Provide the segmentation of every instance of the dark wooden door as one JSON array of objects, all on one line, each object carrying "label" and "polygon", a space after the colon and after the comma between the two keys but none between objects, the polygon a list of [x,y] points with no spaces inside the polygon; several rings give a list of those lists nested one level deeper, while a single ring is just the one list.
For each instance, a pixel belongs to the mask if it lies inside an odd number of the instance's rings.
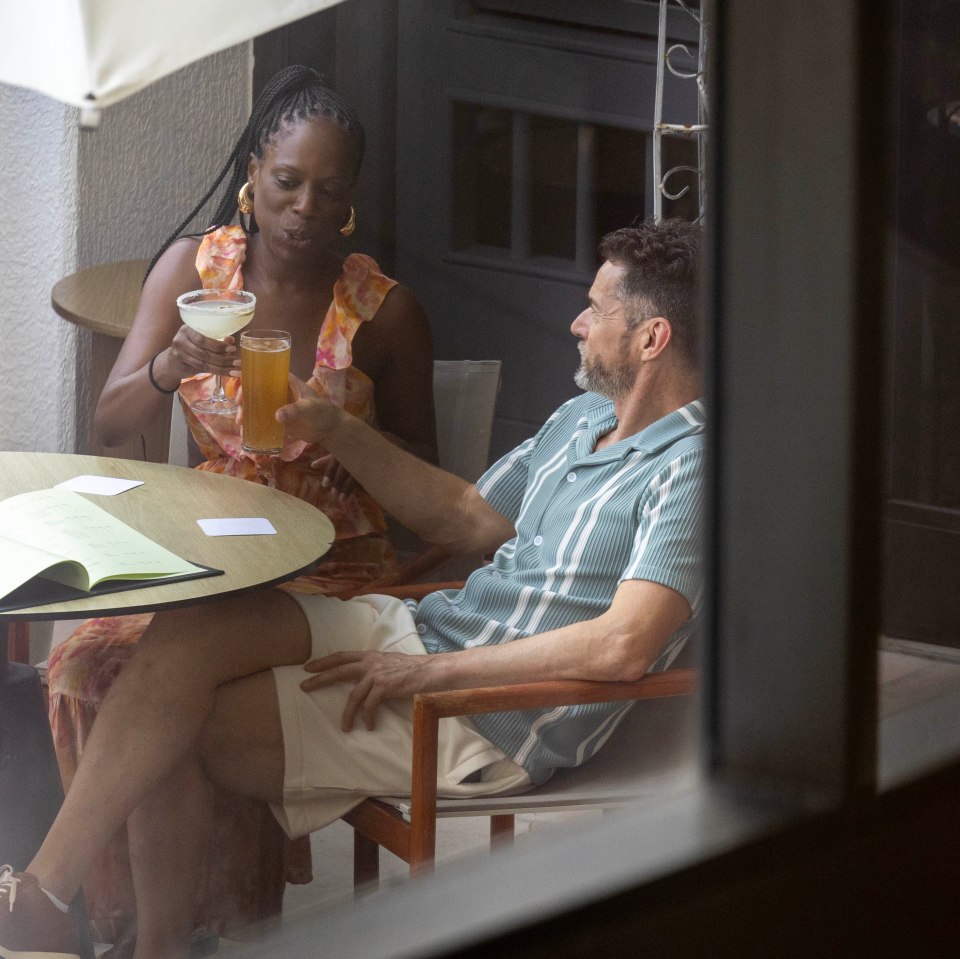
[{"label": "dark wooden door", "polygon": [[[531,435],[555,407],[576,392],[572,379],[579,358],[568,326],[583,307],[597,263],[595,251],[600,234],[652,213],[651,134],[654,112],[658,4],[627,0],[594,0],[590,3],[523,0],[465,3],[448,0],[402,0],[398,7],[396,275],[422,298],[433,326],[438,359],[502,359],[503,375],[493,442],[496,455]],[[696,101],[692,82],[669,79],[664,119],[695,123]],[[671,32],[696,44],[696,24],[685,14],[671,20]],[[696,191],[664,212],[696,216]],[[672,156],[690,162],[693,143],[676,140],[667,146]]]},{"label": "dark wooden door", "polygon": [[890,406],[889,495],[886,514],[885,634],[960,647],[960,341],[960,5],[939,0],[900,0],[899,69],[897,81],[894,280],[894,331],[890,361]]}]

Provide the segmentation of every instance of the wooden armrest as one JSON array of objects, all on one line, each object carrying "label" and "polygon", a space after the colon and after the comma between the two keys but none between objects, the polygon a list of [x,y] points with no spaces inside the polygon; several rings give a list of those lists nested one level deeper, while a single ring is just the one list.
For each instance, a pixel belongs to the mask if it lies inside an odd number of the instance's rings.
[{"label": "wooden armrest", "polygon": [[423,693],[414,696],[415,709],[418,701],[439,717],[517,710],[541,707],[668,697],[687,694],[695,690],[696,672],[692,669],[675,669],[651,673],[634,682],[561,680]]},{"label": "wooden armrest", "polygon": [[696,671],[691,669],[677,669],[648,674],[635,682],[553,681],[416,694],[414,700],[410,852],[411,865],[432,862],[435,850],[435,834],[432,828],[425,828],[425,824],[434,822],[436,817],[437,758],[439,721],[442,717],[562,705],[672,697],[692,692],[696,684]]},{"label": "wooden armrest", "polygon": [[3,647],[0,651],[0,662],[7,661],[14,663],[30,664],[29,622],[16,621],[3,624],[0,628],[0,643]]}]

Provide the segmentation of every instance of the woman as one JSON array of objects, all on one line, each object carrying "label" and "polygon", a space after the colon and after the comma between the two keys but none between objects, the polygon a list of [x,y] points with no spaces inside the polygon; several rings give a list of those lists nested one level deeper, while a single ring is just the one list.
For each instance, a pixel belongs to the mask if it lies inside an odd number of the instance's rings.
[{"label": "woman", "polygon": [[[287,329],[292,335],[291,371],[413,452],[435,460],[431,338],[426,320],[412,294],[381,274],[374,260],[355,253],[341,260],[330,246],[354,228],[353,192],[364,149],[364,133],[354,113],[307,67],[289,67],[274,77],[257,100],[249,121],[216,182],[156,255],[146,278],[134,322],[100,398],[94,423],[102,442],[113,446],[138,434],[144,422],[165,413],[169,395],[178,391],[193,438],[205,458],[198,468],[242,477],[291,492],[322,509],[335,525],[336,541],[317,571],[288,585],[290,589],[330,593],[392,578],[396,567],[382,511],[323,450],[290,441],[278,456],[249,455],[241,449],[239,424],[233,415],[192,414],[188,404],[213,392],[214,374],[222,374],[229,393],[236,394],[238,381],[227,376],[238,364],[238,339],[212,340],[181,324],[176,304],[178,294],[201,287],[247,288],[258,297],[251,329]],[[96,619],[85,624],[51,655],[49,677],[51,721],[62,774],[69,783],[100,702],[149,620],[149,615]],[[225,795],[218,796],[216,851],[197,918],[220,931],[279,909],[283,872],[263,890],[258,859],[263,829],[276,830],[263,806]],[[123,954],[132,940],[133,895],[125,837],[119,836],[84,887],[95,940],[120,943]],[[224,181],[223,198],[205,235],[179,236]],[[309,846],[301,842],[287,876],[309,880]],[[239,209],[240,225],[229,225]]]}]

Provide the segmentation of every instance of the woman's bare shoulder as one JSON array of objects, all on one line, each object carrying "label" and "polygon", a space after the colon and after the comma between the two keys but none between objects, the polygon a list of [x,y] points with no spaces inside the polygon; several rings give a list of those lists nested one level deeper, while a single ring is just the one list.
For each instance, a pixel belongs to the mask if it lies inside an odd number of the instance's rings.
[{"label": "woman's bare shoulder", "polygon": [[425,312],[413,293],[398,283],[389,291],[373,318],[358,329],[354,343],[354,363],[376,382],[388,369],[394,369],[399,365],[418,365],[420,357],[427,357],[432,362],[433,350],[432,335]]},{"label": "woman's bare shoulder", "polygon": [[425,311],[414,294],[404,286],[397,284],[387,294],[371,322],[364,324],[363,331],[370,334],[370,339],[379,344],[386,350],[393,352],[399,349],[403,351],[428,349],[432,353],[432,336]]},{"label": "woman's bare shoulder", "polygon": [[184,291],[196,288],[201,283],[196,267],[196,259],[201,239],[193,237],[181,237],[175,241],[159,258],[144,283],[144,291],[154,288],[182,287]]},{"label": "woman's bare shoulder", "polygon": [[398,283],[386,295],[374,319],[386,333],[389,328],[400,334],[420,332],[429,329],[425,312],[418,299],[409,289]]}]

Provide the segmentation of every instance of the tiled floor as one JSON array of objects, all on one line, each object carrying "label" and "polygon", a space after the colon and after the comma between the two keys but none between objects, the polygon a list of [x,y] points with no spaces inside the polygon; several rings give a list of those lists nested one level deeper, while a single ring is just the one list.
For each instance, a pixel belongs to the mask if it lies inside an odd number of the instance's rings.
[{"label": "tiled floor", "polygon": [[[909,716],[918,703],[948,704],[953,711],[949,713],[951,729],[960,721],[960,652],[884,639],[880,661],[881,747],[885,741],[885,727],[902,723],[901,716]],[[341,904],[352,899],[352,830],[342,820],[311,836],[315,880],[306,886],[287,886],[284,905],[284,917],[290,920]],[[489,855],[489,820],[485,818],[440,819],[437,834],[437,859],[440,866],[464,857]],[[536,833],[555,832],[595,820],[601,812],[523,814],[517,817],[517,843],[536,842]],[[381,852],[381,883],[385,884],[407,882],[407,866],[386,852]],[[936,724],[939,731],[931,755],[943,752],[943,724]],[[881,784],[893,774],[883,759],[886,750],[881,748]],[[223,941],[218,955],[228,959],[233,944]],[[915,753],[924,740],[909,730]]]},{"label": "tiled floor", "polygon": [[[338,821],[311,836],[314,881],[304,886],[288,885],[285,895],[283,912],[284,919],[292,920],[347,901],[353,897],[352,878],[352,829],[342,821]],[[437,832],[437,862],[441,865],[464,857],[489,854],[489,820],[485,818],[451,818],[439,820]],[[542,813],[518,815],[516,823],[517,843],[534,840],[534,835],[571,827],[600,817],[603,813],[590,811],[573,813]],[[381,852],[381,885],[408,881],[408,866],[388,853]],[[222,941],[217,956],[227,959],[231,952],[232,942]]]}]

